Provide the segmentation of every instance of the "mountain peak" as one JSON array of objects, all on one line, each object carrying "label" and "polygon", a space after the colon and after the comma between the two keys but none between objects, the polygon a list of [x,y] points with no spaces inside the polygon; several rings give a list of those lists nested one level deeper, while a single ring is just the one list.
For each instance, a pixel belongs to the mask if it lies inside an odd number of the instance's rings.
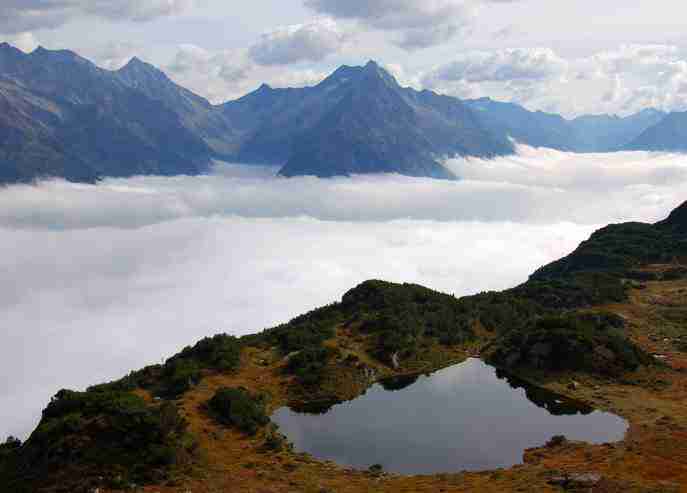
[{"label": "mountain peak", "polygon": [[39,45],[30,53],[33,54],[44,54],[50,51],[41,45]]},{"label": "mountain peak", "polygon": [[390,74],[376,62],[371,60],[364,65],[362,69],[363,73],[378,76],[390,76]]},{"label": "mountain peak", "polygon": [[50,50],[42,46],[38,46],[34,51],[28,55],[34,58],[49,58],[52,60],[64,62],[75,62],[95,67],[93,63],[77,54],[76,52],[69,50]]},{"label": "mountain peak", "polygon": [[116,72],[120,78],[130,85],[140,88],[141,85],[146,85],[151,83],[155,84],[168,81],[166,74],[153,65],[143,61],[135,56],[129,60],[130,61]]},{"label": "mountain peak", "polygon": [[129,65],[132,66],[143,66],[148,65],[136,56],[133,56],[127,63],[125,66]]},{"label": "mountain peak", "polygon": [[80,59],[85,60],[76,53],[70,50],[52,50],[48,49],[41,45],[40,45],[32,51],[29,55],[36,56],[51,56],[63,58]]},{"label": "mountain peak", "polygon": [[5,55],[17,57],[20,56],[22,57],[25,56],[25,53],[19,49],[10,44],[6,42],[2,42],[0,45],[0,55]]},{"label": "mountain peak", "polygon": [[160,73],[161,71],[154,66],[148,63],[143,61],[135,55],[119,71],[129,72],[133,71],[142,72],[144,71],[149,72]]},{"label": "mountain peak", "polygon": [[371,60],[363,67],[363,71],[364,77],[368,80],[375,80],[382,81],[386,86],[394,88],[400,87],[395,77],[390,74],[387,70],[380,66],[377,62]]},{"label": "mountain peak", "polygon": [[337,85],[359,77],[362,71],[362,67],[355,67],[347,65],[342,65],[317,85],[321,87]]},{"label": "mountain peak", "polygon": [[318,87],[330,87],[337,86],[350,81],[356,82],[365,80],[369,81],[374,80],[381,80],[391,87],[398,87],[396,79],[376,62],[370,59],[364,66],[356,66],[342,65],[326,78],[318,84]]}]

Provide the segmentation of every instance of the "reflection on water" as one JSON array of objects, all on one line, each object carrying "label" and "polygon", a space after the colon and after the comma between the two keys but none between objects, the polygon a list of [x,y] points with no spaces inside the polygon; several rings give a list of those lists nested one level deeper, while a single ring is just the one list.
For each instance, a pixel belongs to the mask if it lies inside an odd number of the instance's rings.
[{"label": "reflection on water", "polygon": [[390,391],[399,391],[404,389],[415,383],[419,379],[420,375],[412,375],[408,376],[403,376],[384,379],[379,383],[385,390]]},{"label": "reflection on water", "polygon": [[496,376],[500,379],[505,379],[513,389],[524,389],[527,399],[539,407],[545,409],[553,415],[557,416],[583,414],[581,415],[588,415],[594,413],[594,408],[559,395],[544,388],[531,385],[524,381],[501,370],[496,370]]},{"label": "reflection on water", "polygon": [[307,452],[318,458],[358,468],[366,468],[379,463],[388,471],[409,474],[424,474],[508,467],[521,462],[524,449],[541,445],[555,435],[565,435],[568,439],[599,443],[621,440],[627,428],[624,420],[612,414],[597,411],[543,389],[533,387],[518,379],[498,371],[477,359],[470,359],[463,363],[428,375],[389,379],[372,387],[362,396],[352,401],[334,405],[321,403],[315,408],[292,410],[284,407],[271,416],[299,452]]}]

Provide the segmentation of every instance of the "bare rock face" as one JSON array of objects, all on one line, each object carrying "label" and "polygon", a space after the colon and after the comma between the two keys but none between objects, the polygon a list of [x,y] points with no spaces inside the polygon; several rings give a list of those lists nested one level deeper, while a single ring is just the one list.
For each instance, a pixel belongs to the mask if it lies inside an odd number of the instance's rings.
[{"label": "bare rock face", "polygon": [[397,351],[396,353],[395,352],[391,357],[391,361],[394,369],[398,369],[400,365]]},{"label": "bare rock face", "polygon": [[567,474],[567,473],[561,476],[557,476],[550,479],[549,483],[553,485],[562,487],[567,490],[583,490],[594,487],[602,481],[603,477],[597,473],[573,473]]}]

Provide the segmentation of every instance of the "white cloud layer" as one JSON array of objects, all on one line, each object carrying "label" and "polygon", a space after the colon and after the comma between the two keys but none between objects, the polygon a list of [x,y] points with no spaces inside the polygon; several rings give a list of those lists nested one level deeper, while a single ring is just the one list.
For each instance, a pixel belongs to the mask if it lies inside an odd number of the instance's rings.
[{"label": "white cloud layer", "polygon": [[597,52],[590,56],[579,58],[564,58],[551,49],[542,47],[516,48],[488,51],[469,51],[459,54],[451,61],[433,68],[420,76],[422,86],[460,97],[489,97],[514,101],[532,108],[558,112],[573,116],[585,113],[610,113],[627,114],[651,107],[670,111],[687,109],[687,52],[675,45],[644,45],[632,44]]},{"label": "white cloud layer", "polygon": [[263,34],[257,43],[250,48],[250,56],[255,62],[264,65],[284,65],[306,61],[319,62],[328,56],[341,50],[347,38],[346,34],[337,24],[334,20],[326,18],[319,18],[306,23],[281,27]]},{"label": "white cloud layer", "polygon": [[509,287],[522,281],[536,268],[569,252],[601,223],[625,220],[654,220],[662,217],[687,197],[687,160],[681,155],[634,153],[607,155],[578,155],[520,147],[520,155],[487,162],[478,160],[454,160],[447,164],[467,178],[459,183],[388,176],[325,180],[312,178],[276,179],[270,170],[222,165],[215,176],[197,177],[112,179],[95,186],[52,181],[33,186],[13,186],[0,189],[0,308],[0,373],[12,377],[0,380],[0,435],[27,435],[50,396],[63,387],[78,388],[121,376],[130,370],[157,362],[202,337],[222,331],[245,335],[337,299],[355,284],[370,278],[415,282],[458,295]]},{"label": "white cloud layer", "polygon": [[449,160],[445,165],[464,179],[455,182],[391,175],[363,176],[322,180],[313,177],[285,178],[273,177],[275,170],[247,166],[219,165],[215,175],[198,177],[141,177],[129,179],[107,179],[97,186],[50,181],[37,186],[19,185],[5,188],[0,195],[0,226],[36,229],[80,229],[98,227],[136,228],[173,220],[197,217],[233,216],[260,218],[310,217],[327,221],[390,221],[398,219],[449,221],[512,221],[542,224],[569,221],[586,225],[634,219],[657,219],[687,196],[687,159],[684,155],[637,152],[609,154],[578,154],[519,146],[518,154],[489,161],[474,158]]}]

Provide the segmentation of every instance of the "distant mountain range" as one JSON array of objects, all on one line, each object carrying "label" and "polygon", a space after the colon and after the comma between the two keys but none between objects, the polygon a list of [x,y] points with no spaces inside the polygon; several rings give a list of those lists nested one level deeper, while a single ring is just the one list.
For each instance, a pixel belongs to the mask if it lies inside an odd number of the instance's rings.
[{"label": "distant mountain range", "polygon": [[530,111],[518,105],[485,99],[465,100],[404,87],[374,61],[362,67],[343,66],[314,87],[277,89],[264,85],[240,99],[216,106],[171,81],[162,71],[135,58],[118,71],[103,70],[71,51],[51,51],[40,47],[29,55],[6,43],[0,44],[0,183],[25,182],[41,177],[55,176],[89,183],[106,176],[199,174],[209,170],[213,159],[280,166],[282,176],[313,175],[324,177],[362,173],[392,172],[410,176],[456,178],[440,163],[445,157],[472,156],[487,158],[515,153],[513,139],[524,144],[578,152],[602,152],[626,149],[676,151],[687,151],[687,125],[681,125],[687,115],[649,109],[628,117],[597,115],[567,120],[558,115]]},{"label": "distant mountain range", "polygon": [[687,152],[687,112],[674,112],[667,115],[656,124],[646,129],[634,140],[627,147],[628,149],[633,150],[666,151]]},{"label": "distant mountain range", "polygon": [[635,143],[644,132],[661,122],[667,116],[664,112],[654,109],[648,109],[626,117],[611,115],[586,115],[570,120],[566,119],[559,115],[538,111],[532,112],[516,104],[493,101],[488,98],[464,101],[472,109],[479,114],[481,122],[493,132],[504,132],[516,141],[535,147],[544,147],[573,152],[611,152],[637,147]]}]

